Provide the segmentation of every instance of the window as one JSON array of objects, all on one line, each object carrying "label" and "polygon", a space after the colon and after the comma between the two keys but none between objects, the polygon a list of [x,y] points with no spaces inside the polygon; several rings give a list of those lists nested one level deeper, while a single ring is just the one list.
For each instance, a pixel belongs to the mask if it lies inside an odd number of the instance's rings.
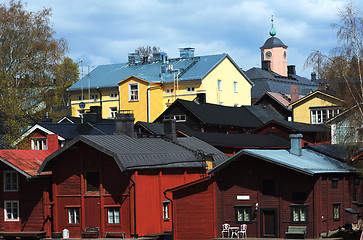
[{"label": "window", "polygon": [[70,207],[72,208],[68,208],[68,223],[71,224],[77,224],[81,223],[79,221],[80,218],[79,217],[79,208],[77,207]]},{"label": "window", "polygon": [[294,206],[290,206],[291,210],[291,222],[294,223],[306,223],[308,220],[308,205],[292,205]]},{"label": "window", "polygon": [[251,206],[235,206],[235,219],[236,223],[244,223],[251,222]]},{"label": "window", "polygon": [[4,213],[5,221],[19,221],[19,202],[17,201],[4,201]]},{"label": "window", "polygon": [[234,92],[237,93],[238,92],[237,83],[237,82],[232,83],[235,85],[233,85],[234,87]]},{"label": "window", "polygon": [[222,91],[222,80],[218,80],[218,91]]},{"label": "window", "polygon": [[266,196],[274,196],[275,194],[275,181],[270,179],[266,180],[263,180],[262,183],[262,194]]},{"label": "window", "polygon": [[98,192],[99,190],[99,173],[97,172],[88,172],[86,175],[87,188],[87,192]]},{"label": "window", "polygon": [[167,116],[164,116],[163,119],[166,120],[171,119],[175,119],[177,123],[178,122],[186,122],[186,115],[171,115]]},{"label": "window", "polygon": [[45,138],[36,138],[31,140],[31,149],[34,150],[47,150],[47,139]]},{"label": "window", "polygon": [[165,89],[165,94],[172,94],[174,89]]},{"label": "window", "polygon": [[139,97],[139,88],[138,83],[130,83],[129,86],[129,101],[137,101],[139,100],[138,95]]},{"label": "window", "polygon": [[332,109],[332,108],[325,108],[321,109],[312,109],[311,112],[311,123],[314,124],[320,124],[325,122],[329,119],[339,114],[340,113],[340,109],[336,108]]},{"label": "window", "polygon": [[117,98],[118,94],[116,93],[110,93],[109,97],[112,98]]},{"label": "window", "polygon": [[116,118],[117,111],[117,107],[110,107],[110,117],[112,118]]},{"label": "window", "polygon": [[334,188],[338,188],[339,180],[338,178],[332,178],[331,183],[331,187]]},{"label": "window", "polygon": [[119,224],[120,222],[120,208],[116,207],[109,207],[111,208],[107,208],[108,223],[111,224]]},{"label": "window", "polygon": [[96,100],[98,97],[98,95],[96,94],[92,94],[94,95],[90,95],[90,99],[92,100]]},{"label": "window", "polygon": [[165,220],[169,220],[169,211],[170,201],[163,201],[163,218],[164,222]]},{"label": "window", "polygon": [[186,90],[186,92],[194,92],[195,91],[194,87],[187,87]]},{"label": "window", "polygon": [[334,203],[333,206],[333,217],[334,221],[339,221],[340,219],[340,203]]},{"label": "window", "polygon": [[15,171],[4,171],[4,191],[18,191],[18,173]]},{"label": "window", "polygon": [[80,101],[84,100],[84,96],[77,96],[77,100]]}]

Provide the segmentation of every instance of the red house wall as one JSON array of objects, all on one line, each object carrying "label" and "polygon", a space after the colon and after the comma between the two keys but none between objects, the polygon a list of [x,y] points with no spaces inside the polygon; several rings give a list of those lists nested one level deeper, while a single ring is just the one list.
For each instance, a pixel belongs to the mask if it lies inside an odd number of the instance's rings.
[{"label": "red house wall", "polygon": [[[5,170],[13,170],[1,163],[0,170],[0,220],[0,229],[3,231],[46,231],[49,237],[51,233],[50,224],[50,209],[44,204],[49,201],[49,180],[47,177],[27,180],[26,177],[18,173],[18,191],[14,192],[4,192],[3,174]],[[5,221],[4,210],[4,201],[9,200],[19,201],[19,221]]]},{"label": "red house wall", "polygon": [[174,240],[209,240],[216,237],[219,230],[216,225],[215,189],[215,185],[212,179],[180,190],[173,193],[174,211]]},{"label": "red house wall", "polygon": [[[124,174],[120,172],[119,168],[113,159],[86,145],[82,144],[78,149],[69,150],[68,154],[55,164],[53,172],[53,197],[55,202],[53,211],[54,219],[54,232],[60,232],[64,229],[68,229],[71,238],[80,238],[82,232],[86,226],[95,226],[100,227],[100,237],[103,237],[106,231],[119,232],[126,232],[126,236],[130,236],[130,193],[129,189],[130,181]],[[86,176],[87,172],[99,172],[100,180],[100,185],[99,192],[86,192]],[[120,208],[120,224],[107,224],[107,207],[116,207]],[[68,224],[67,207],[76,207],[80,208],[80,224]]]},{"label": "red house wall", "polygon": [[[159,170],[141,170],[137,171],[133,178],[136,183],[136,203],[137,225],[137,234],[140,236],[164,233],[165,232],[172,232],[172,226],[171,219],[167,220],[163,220],[163,201],[168,200],[163,193],[164,191],[193,181],[199,179],[204,176],[205,169],[192,170],[178,169],[161,169]],[[167,198],[171,198],[170,194]]]},{"label": "red house wall", "polygon": [[[321,232],[333,229],[346,223],[344,209],[348,207],[352,207],[352,177],[346,175],[314,177],[310,176],[253,158],[244,156],[243,158],[227,167],[220,173],[216,174],[217,188],[217,226],[221,226],[225,222],[229,223],[233,226],[240,226],[236,223],[234,206],[239,205],[250,205],[252,208],[252,222],[248,224],[248,229],[247,233],[248,237],[263,237],[263,212],[270,210],[276,211],[276,237],[284,238],[289,225],[302,225],[307,226],[307,238],[317,238]],[[309,205],[308,210],[308,222],[295,224],[291,222],[291,206],[299,204]],[[263,179],[273,179],[275,182],[275,196],[266,196],[261,193]],[[333,203],[341,203],[341,208],[340,213],[341,217],[339,221],[333,221]],[[306,200],[294,200],[292,196],[292,192],[306,192]],[[331,188],[331,184],[332,178],[340,177],[337,188]],[[237,200],[237,196],[249,196],[249,200]],[[259,206],[258,211],[254,210],[257,202]]]}]

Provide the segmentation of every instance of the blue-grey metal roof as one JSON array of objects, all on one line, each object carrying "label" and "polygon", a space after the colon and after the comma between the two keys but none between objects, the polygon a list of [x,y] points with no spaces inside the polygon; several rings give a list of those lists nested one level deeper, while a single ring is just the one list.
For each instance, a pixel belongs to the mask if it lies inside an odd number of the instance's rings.
[{"label": "blue-grey metal roof", "polygon": [[[81,90],[83,84],[83,88],[101,88],[116,87],[119,82],[132,76],[151,82],[170,82],[174,81],[174,73],[172,73],[161,76],[161,65],[164,64],[160,61],[156,61],[152,62],[131,64],[126,63],[102,65],[97,67],[86,76],[78,81],[68,89],[69,91],[76,90]],[[198,56],[185,59],[179,58],[173,58],[168,60],[168,64],[175,70],[180,68],[178,81],[189,80],[201,80],[223,60],[227,57],[235,64],[237,69],[245,76],[248,81],[250,81],[229,56],[228,54],[217,54],[219,55]],[[251,86],[254,83],[250,82]]]},{"label": "blue-grey metal roof", "polygon": [[262,96],[266,92],[274,92],[278,93],[291,94],[291,85],[299,85],[299,91],[300,95],[306,95],[317,90],[318,88],[318,84],[304,77],[295,74],[284,77],[276,73],[259,68],[253,67],[245,72],[249,79],[254,82],[254,86],[252,87],[251,94],[251,98],[256,99]]},{"label": "blue-grey metal roof", "polygon": [[271,163],[284,167],[309,175],[321,174],[326,173],[342,173],[359,172],[359,170],[348,165],[335,159],[320,153],[314,151],[310,149],[302,149],[302,155],[298,156],[293,154],[291,154],[289,150],[270,150],[250,149],[246,149],[239,152],[208,172],[211,174],[219,171],[230,164],[231,162],[238,161],[239,157],[243,155],[246,155],[258,158]]},{"label": "blue-grey metal roof", "polygon": [[180,139],[175,143],[159,138],[134,138],[121,134],[123,135],[87,135],[79,136],[64,147],[58,150],[45,159],[38,172],[51,170],[53,165],[63,153],[73,146],[82,142],[97,149],[102,152],[114,158],[121,171],[138,169],[175,168],[200,168],[205,167],[205,162],[199,153],[203,152],[206,155],[211,155],[217,162],[221,162],[227,158],[225,154],[204,142],[193,137]]},{"label": "blue-grey metal roof", "polygon": [[288,46],[283,43],[279,38],[275,37],[271,37],[267,39],[264,44],[261,48],[262,49],[278,47],[282,47],[287,48]]}]

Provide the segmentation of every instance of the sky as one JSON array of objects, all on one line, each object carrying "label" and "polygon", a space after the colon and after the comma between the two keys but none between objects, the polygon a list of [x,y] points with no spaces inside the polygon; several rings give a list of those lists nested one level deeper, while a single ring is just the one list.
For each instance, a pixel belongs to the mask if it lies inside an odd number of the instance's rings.
[{"label": "sky", "polygon": [[[309,78],[312,68],[304,68],[304,64],[311,51],[318,50],[327,54],[337,46],[336,30],[332,28],[330,24],[339,22],[338,10],[343,8],[347,1],[338,0],[207,0],[88,0],[22,0],[26,5],[26,9],[30,11],[38,11],[44,8],[52,8],[51,24],[56,33],[55,37],[67,40],[69,49],[68,55],[76,62],[83,61],[83,70],[85,74],[99,65],[127,62],[127,56],[140,46],[155,46],[159,47],[168,54],[169,58],[179,57],[179,47],[195,47],[195,56],[228,53],[241,69],[245,70],[261,66],[260,48],[269,37],[269,32],[271,28],[271,16],[273,15],[276,36],[288,47],[287,52],[288,65],[296,65],[297,74]],[[358,9],[363,9],[363,0],[351,0]]]}]

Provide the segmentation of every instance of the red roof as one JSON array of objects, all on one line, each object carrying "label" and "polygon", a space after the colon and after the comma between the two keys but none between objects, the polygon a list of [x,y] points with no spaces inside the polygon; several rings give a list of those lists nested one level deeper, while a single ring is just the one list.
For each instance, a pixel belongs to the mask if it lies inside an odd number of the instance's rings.
[{"label": "red roof", "polygon": [[[46,150],[18,150],[0,149],[0,161],[1,161],[23,174],[23,175],[36,176],[38,175],[37,171],[47,156],[48,156],[53,152]],[[44,175],[50,174],[50,172],[46,172],[41,174]]]}]

